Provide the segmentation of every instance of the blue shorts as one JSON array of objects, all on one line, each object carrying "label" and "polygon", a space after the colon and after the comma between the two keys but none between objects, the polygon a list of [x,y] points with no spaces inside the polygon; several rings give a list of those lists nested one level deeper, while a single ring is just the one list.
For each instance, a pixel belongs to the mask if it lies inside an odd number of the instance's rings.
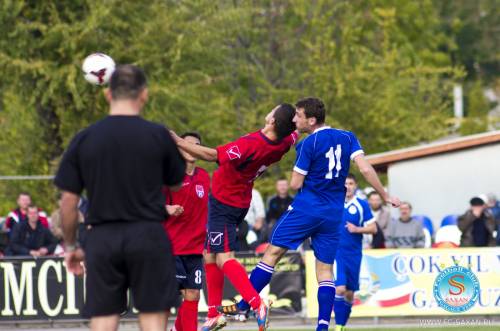
[{"label": "blue shorts", "polygon": [[238,226],[244,219],[248,211],[248,208],[239,208],[227,205],[219,201],[211,195],[209,197],[208,210],[207,237],[204,245],[208,253],[220,253],[224,252],[237,251],[239,248],[236,231]]},{"label": "blue shorts", "polygon": [[335,259],[339,238],[341,220],[312,216],[291,208],[291,206],[288,211],[284,213],[276,223],[272,231],[270,238],[270,243],[276,246],[296,250],[305,239],[311,238],[311,245],[317,260],[327,264],[333,264]]},{"label": "blue shorts", "polygon": [[347,252],[341,249],[338,250],[338,255],[336,259],[336,280],[335,282],[336,286],[345,286],[347,290],[354,291],[359,291],[359,282],[360,270],[362,255],[358,255]]},{"label": "blue shorts", "polygon": [[176,278],[180,288],[183,289],[202,289],[203,279],[204,274],[203,269],[203,255],[179,255],[175,256],[176,270]]}]

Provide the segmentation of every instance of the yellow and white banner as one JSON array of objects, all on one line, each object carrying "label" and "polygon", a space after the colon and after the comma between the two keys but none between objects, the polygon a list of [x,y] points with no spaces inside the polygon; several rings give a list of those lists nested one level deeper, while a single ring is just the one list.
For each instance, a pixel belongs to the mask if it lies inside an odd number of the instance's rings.
[{"label": "yellow and white banner", "polygon": [[[500,247],[493,248],[465,248],[443,249],[391,249],[365,250],[361,266],[360,279],[360,289],[355,295],[355,300],[351,316],[356,317],[388,316],[445,315],[467,314],[472,315],[500,314]],[[477,301],[469,310],[459,313],[452,313],[445,310],[438,305],[433,290],[434,283],[439,274],[445,269],[456,265],[469,268],[479,281],[479,296]],[[317,295],[317,283],[315,273],[315,259],[313,253],[309,251],[306,255],[306,273],[307,317],[317,317],[318,312]]]}]

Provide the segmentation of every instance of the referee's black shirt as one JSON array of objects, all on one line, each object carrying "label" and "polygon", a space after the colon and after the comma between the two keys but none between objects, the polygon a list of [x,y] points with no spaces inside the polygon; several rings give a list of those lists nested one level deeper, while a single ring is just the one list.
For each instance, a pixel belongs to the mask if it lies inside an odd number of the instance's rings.
[{"label": "referee's black shirt", "polygon": [[174,186],[182,182],[186,165],[173,140],[165,127],[145,120],[138,116],[123,116],[111,115],[80,132],[74,137],[64,155],[55,178],[55,183],[60,189],[78,194],[86,189],[89,201],[89,206],[86,224],[100,224],[106,222],[162,221],[166,218],[165,199],[162,193],[162,185]]}]

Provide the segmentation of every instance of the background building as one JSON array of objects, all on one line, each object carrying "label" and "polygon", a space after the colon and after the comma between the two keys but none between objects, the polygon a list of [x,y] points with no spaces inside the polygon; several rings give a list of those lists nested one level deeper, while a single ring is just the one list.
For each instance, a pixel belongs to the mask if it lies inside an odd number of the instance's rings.
[{"label": "background building", "polygon": [[486,133],[474,135],[408,148],[368,156],[369,161],[378,171],[387,173],[388,179],[388,188],[391,194],[398,196],[401,200],[410,201],[413,206],[413,214],[419,214],[429,216],[432,220],[435,227],[439,225],[443,217],[450,214],[462,214],[469,206],[469,201],[471,197],[492,192],[500,197],[500,130]]}]

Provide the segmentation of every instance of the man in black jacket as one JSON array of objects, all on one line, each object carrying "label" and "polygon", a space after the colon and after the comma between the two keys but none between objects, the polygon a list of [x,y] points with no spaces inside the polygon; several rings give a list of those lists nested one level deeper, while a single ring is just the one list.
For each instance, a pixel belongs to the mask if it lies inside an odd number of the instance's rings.
[{"label": "man in black jacket", "polygon": [[495,221],[493,216],[487,208],[485,201],[486,199],[482,197],[473,197],[470,201],[470,209],[466,211],[466,213],[458,217],[458,227],[461,232],[462,230],[461,247],[478,247],[495,246],[495,240],[492,233],[495,231]]},{"label": "man in black jacket", "polygon": [[13,228],[9,247],[7,253],[9,255],[29,255],[36,257],[48,255],[53,253],[57,245],[57,241],[50,231],[41,224],[38,213],[38,209],[35,205],[30,205],[27,210],[27,222],[22,222]]},{"label": "man in black jacket", "polygon": [[288,208],[293,201],[293,197],[289,193],[289,189],[288,180],[285,178],[281,178],[276,181],[276,195],[270,198],[268,204],[268,209],[266,217],[269,228],[270,231],[275,223]]}]

